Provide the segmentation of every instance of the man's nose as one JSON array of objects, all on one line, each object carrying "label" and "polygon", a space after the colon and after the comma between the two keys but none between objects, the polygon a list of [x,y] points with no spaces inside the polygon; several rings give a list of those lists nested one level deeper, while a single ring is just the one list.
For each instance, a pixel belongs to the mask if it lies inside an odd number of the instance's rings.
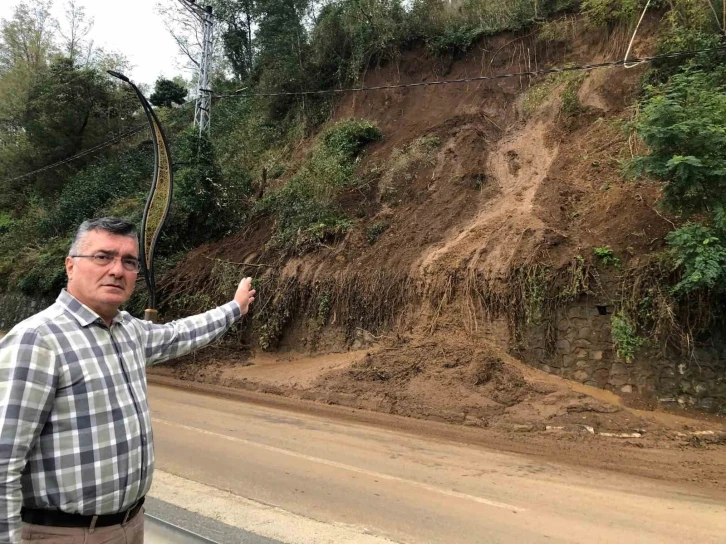
[{"label": "man's nose", "polygon": [[109,269],[109,274],[118,277],[122,277],[124,274],[124,269],[120,258],[116,258],[111,265]]}]

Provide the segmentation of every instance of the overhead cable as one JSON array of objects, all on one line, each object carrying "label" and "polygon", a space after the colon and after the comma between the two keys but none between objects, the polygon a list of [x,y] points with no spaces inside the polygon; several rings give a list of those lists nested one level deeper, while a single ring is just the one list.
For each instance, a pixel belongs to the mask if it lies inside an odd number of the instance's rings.
[{"label": "overhead cable", "polygon": [[469,77],[465,78],[397,84],[339,89],[281,92],[261,92],[247,93],[239,91],[231,94],[214,95],[214,98],[219,99],[257,97],[294,96],[339,94],[409,88],[457,84],[521,77],[532,77],[565,72],[586,71],[602,68],[621,66],[628,64],[651,62],[659,60],[694,56],[701,53],[726,50],[726,45],[705,49],[668,53],[645,57],[624,59],[620,60],[574,66],[558,67],[553,68],[502,74]]}]

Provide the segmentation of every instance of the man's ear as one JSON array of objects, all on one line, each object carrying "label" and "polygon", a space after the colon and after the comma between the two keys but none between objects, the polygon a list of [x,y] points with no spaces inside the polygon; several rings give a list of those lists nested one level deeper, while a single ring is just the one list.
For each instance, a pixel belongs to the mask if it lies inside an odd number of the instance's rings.
[{"label": "man's ear", "polygon": [[72,277],[75,265],[75,262],[73,258],[69,256],[67,256],[65,262],[65,267],[67,276],[69,281],[73,278]]}]

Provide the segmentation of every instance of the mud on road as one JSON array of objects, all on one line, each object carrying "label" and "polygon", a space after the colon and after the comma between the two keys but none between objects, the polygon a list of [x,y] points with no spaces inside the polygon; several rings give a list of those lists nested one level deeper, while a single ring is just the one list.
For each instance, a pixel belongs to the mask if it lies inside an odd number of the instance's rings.
[{"label": "mud on road", "polygon": [[624,406],[614,394],[570,382],[527,367],[514,359],[492,358],[489,353],[458,353],[452,346],[443,361],[436,357],[436,349],[423,343],[409,349],[410,361],[378,352],[373,359],[370,350],[310,357],[261,355],[245,361],[219,360],[213,350],[149,372],[149,382],[264,405],[349,421],[356,421],[396,430],[586,467],[609,470],[661,480],[703,486],[726,493],[726,432],[721,418],[696,419],[661,412],[637,410]]}]

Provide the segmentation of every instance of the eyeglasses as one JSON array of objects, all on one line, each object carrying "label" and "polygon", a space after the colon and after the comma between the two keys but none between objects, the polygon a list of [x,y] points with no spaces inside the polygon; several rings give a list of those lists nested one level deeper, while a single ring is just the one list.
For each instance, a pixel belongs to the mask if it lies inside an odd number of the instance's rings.
[{"label": "eyeglasses", "polygon": [[[93,255],[69,255],[73,258],[86,258],[91,259],[92,262],[98,266],[105,267],[112,265],[120,257],[105,253],[98,253]],[[130,272],[138,272],[140,268],[140,263],[138,259],[130,257],[122,257],[120,260],[124,269]]]}]

